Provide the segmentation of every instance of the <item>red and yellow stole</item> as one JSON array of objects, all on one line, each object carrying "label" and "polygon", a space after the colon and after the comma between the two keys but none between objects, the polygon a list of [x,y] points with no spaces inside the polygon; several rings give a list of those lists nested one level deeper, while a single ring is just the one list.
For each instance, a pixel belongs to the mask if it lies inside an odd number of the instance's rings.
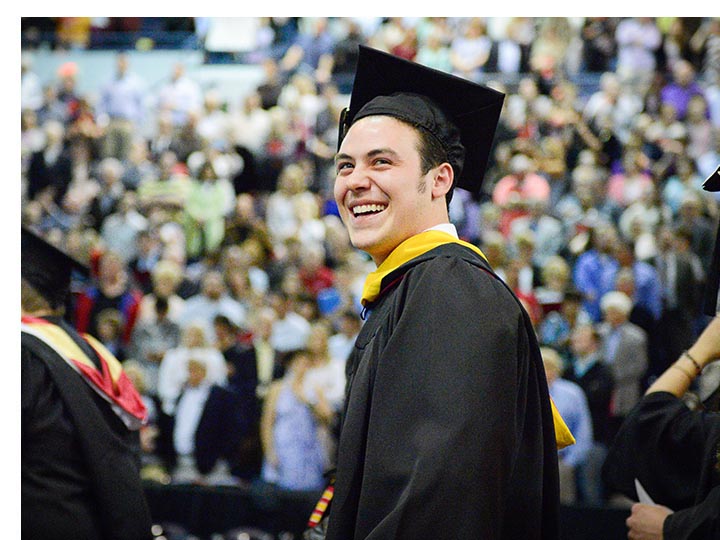
[{"label": "red and yellow stole", "polygon": [[147,410],[139,394],[125,373],[119,360],[100,342],[88,334],[79,334],[97,354],[100,360],[101,368],[97,368],[93,362],[62,328],[43,319],[25,316],[21,320],[21,330],[36,337],[53,349],[63,360],[82,376],[84,381],[99,395],[111,404],[113,410],[131,431],[138,429],[146,422]]}]

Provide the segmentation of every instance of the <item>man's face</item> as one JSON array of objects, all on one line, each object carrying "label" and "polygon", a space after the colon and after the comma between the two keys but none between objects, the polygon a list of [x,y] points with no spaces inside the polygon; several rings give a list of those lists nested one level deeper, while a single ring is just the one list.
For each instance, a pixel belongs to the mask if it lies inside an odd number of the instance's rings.
[{"label": "man's face", "polygon": [[334,194],[342,218],[354,246],[367,252],[378,265],[404,240],[434,225],[431,209],[432,196],[430,192],[432,170],[421,176],[421,164],[418,149],[418,136],[413,128],[391,117],[385,116],[369,116],[353,124],[343,142],[336,158],[336,176]]}]

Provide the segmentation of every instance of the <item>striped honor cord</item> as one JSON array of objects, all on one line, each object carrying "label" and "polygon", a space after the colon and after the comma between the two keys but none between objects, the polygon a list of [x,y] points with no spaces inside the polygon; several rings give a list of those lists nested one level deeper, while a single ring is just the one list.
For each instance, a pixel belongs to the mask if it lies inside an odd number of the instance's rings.
[{"label": "striped honor cord", "polygon": [[333,496],[334,490],[334,485],[330,483],[324,491],[314,510],[311,515],[307,526],[311,528],[315,527],[321,520],[326,511]]}]

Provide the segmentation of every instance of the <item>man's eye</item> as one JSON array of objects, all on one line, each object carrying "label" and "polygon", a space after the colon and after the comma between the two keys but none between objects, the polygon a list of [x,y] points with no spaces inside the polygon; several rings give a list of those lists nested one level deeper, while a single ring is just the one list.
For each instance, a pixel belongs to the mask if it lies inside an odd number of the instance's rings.
[{"label": "man's eye", "polygon": [[349,162],[343,162],[337,164],[336,169],[338,173],[342,171],[343,170],[352,168],[352,164]]},{"label": "man's eye", "polygon": [[375,165],[387,165],[391,164],[390,160],[389,160],[386,158],[377,158],[374,162]]}]

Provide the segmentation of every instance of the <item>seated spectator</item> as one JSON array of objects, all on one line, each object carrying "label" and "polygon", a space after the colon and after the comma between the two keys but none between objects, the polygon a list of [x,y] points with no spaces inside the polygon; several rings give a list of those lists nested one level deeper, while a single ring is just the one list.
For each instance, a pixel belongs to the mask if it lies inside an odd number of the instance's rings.
[{"label": "seated spectator", "polygon": [[483,19],[475,17],[468,20],[464,25],[461,35],[456,36],[452,41],[450,49],[450,57],[454,74],[479,83],[481,73],[484,71],[489,58],[492,46],[492,42],[487,33],[486,25]]},{"label": "seated spectator", "polygon": [[158,176],[146,178],[137,188],[139,205],[144,213],[152,222],[164,222],[172,219],[179,221],[183,207],[185,203],[190,186],[190,182],[185,167],[178,163],[177,154],[167,149],[158,157],[159,171]]},{"label": "seated spectator", "polygon": [[498,205],[502,210],[500,230],[506,237],[509,233],[511,224],[514,219],[528,215],[529,211],[526,205],[529,201],[535,201],[547,204],[550,199],[550,187],[548,182],[545,178],[533,171],[534,164],[531,158],[523,154],[516,154],[510,161],[511,172],[499,180],[493,190],[492,199],[494,204]]},{"label": "seated spectator", "polygon": [[688,101],[687,115],[685,123],[688,131],[687,152],[687,156],[695,162],[699,162],[701,157],[712,151],[715,141],[718,137],[708,116],[708,104],[704,97],[700,95],[695,95]]},{"label": "seated spectator", "polygon": [[656,268],[647,261],[639,260],[635,253],[635,247],[632,242],[619,239],[615,245],[615,255],[619,265],[618,272],[623,269],[631,270],[634,281],[634,295],[631,299],[645,310],[656,320],[660,318],[662,310],[662,285]]},{"label": "seated spectator", "polygon": [[624,152],[622,163],[623,167],[622,172],[616,173],[609,178],[607,185],[607,197],[622,208],[626,208],[641,198],[648,188],[652,188],[653,184],[653,178],[643,169],[643,162],[644,158],[641,152],[636,150],[629,149]]},{"label": "seated spectator", "polygon": [[151,271],[152,291],[144,295],[140,304],[138,316],[139,321],[146,322],[151,322],[156,319],[156,311],[155,307],[159,299],[164,299],[168,306],[168,318],[176,323],[180,321],[185,302],[176,292],[183,279],[183,271],[180,265],[174,261],[165,259],[157,262]]},{"label": "seated spectator", "polygon": [[638,402],[641,394],[641,389],[648,365],[648,355],[647,336],[644,330],[628,321],[632,307],[632,301],[624,292],[612,291],[605,294],[601,300],[601,307],[604,323],[601,327],[602,347],[605,361],[610,367],[615,381],[612,400],[611,419],[611,429],[613,436],[626,416]]},{"label": "seated spectator", "polygon": [[578,492],[578,502],[589,505],[602,506],[608,498],[601,480],[601,468],[606,456],[608,447],[611,442],[610,406],[614,384],[612,372],[604,362],[600,345],[600,336],[591,323],[578,325],[572,332],[570,346],[570,361],[564,373],[564,377],[580,386],[585,394],[592,421],[593,440],[584,464],[579,467],[576,477]]},{"label": "seated spectator", "polygon": [[696,80],[695,68],[688,60],[682,59],[674,63],[671,69],[672,73],[672,81],[668,82],[661,90],[660,94],[662,102],[671,104],[675,108],[678,120],[684,120],[687,114],[689,102],[695,96],[699,96],[704,98],[704,93],[702,88]]},{"label": "seated spectator", "polygon": [[244,396],[251,396],[250,401],[254,403],[258,381],[256,356],[254,348],[240,342],[240,328],[224,315],[216,315],[213,321],[217,346],[224,358],[226,363],[228,380],[228,386],[233,390]]},{"label": "seated spectator", "polygon": [[279,246],[286,240],[296,235],[300,225],[297,213],[298,201],[308,197],[313,198],[312,194],[307,190],[307,182],[306,173],[300,165],[293,163],[283,168],[278,183],[278,190],[269,195],[267,201],[265,218],[269,235],[274,245]]},{"label": "seated spectator", "polygon": [[449,73],[452,71],[452,64],[450,54],[450,49],[444,39],[442,31],[438,30],[434,30],[427,36],[426,40],[419,40],[420,44],[415,59],[416,62],[431,68]]},{"label": "seated spectator", "polygon": [[261,400],[266,396],[269,386],[274,379],[282,375],[282,369],[277,353],[271,343],[271,337],[274,324],[277,318],[276,312],[270,307],[262,307],[251,315],[250,323],[251,335],[251,342],[255,352],[258,378],[257,395]]},{"label": "seated spectator", "polygon": [[616,290],[625,294],[632,300],[632,308],[627,320],[645,331],[648,341],[648,368],[642,388],[648,387],[647,380],[658,375],[665,369],[657,369],[662,363],[664,356],[661,351],[661,342],[658,329],[659,321],[647,305],[643,304],[637,293],[636,278],[631,268],[621,268],[618,272],[616,278]]},{"label": "seated spectator", "polygon": [[87,211],[87,217],[90,225],[98,231],[101,231],[105,220],[112,214],[118,211],[125,192],[125,188],[122,182],[122,177],[124,173],[124,165],[118,160],[114,158],[105,158],[98,164],[97,177],[98,190],[90,201]]},{"label": "seated spectator", "polygon": [[208,342],[213,342],[215,338],[213,327],[213,320],[215,316],[221,314],[227,317],[238,326],[244,326],[246,318],[246,309],[241,303],[230,296],[227,291],[227,286],[221,272],[216,270],[208,270],[202,277],[201,291],[187,299],[179,323],[182,328],[186,328],[190,324],[198,324],[205,329],[205,335]]},{"label": "seated spectator", "polygon": [[320,391],[335,413],[340,413],[345,395],[345,388],[346,384],[344,366],[345,362],[331,357],[329,350],[328,343],[331,333],[331,326],[324,321],[319,321],[312,324],[310,333],[308,337],[306,350],[310,356],[311,364],[310,368],[306,374],[304,388],[308,397]]},{"label": "seated spectator", "polygon": [[115,211],[106,217],[99,230],[107,248],[117,253],[122,259],[124,263],[128,264],[139,255],[138,242],[139,235],[148,229],[148,221],[137,209],[137,195],[132,191],[125,191]]},{"label": "seated spectator", "polygon": [[616,257],[615,245],[618,241],[618,231],[611,223],[600,222],[590,227],[588,231],[588,248],[576,258],[573,268],[573,285],[583,294],[584,300],[583,307],[595,323],[601,320],[600,300],[604,294],[613,290],[619,262]]},{"label": "seated spectator", "polygon": [[227,381],[227,368],[222,354],[214,347],[209,345],[202,326],[192,324],[183,330],[180,346],[166,352],[161,362],[158,374],[158,396],[161,402],[162,411],[166,414],[172,416],[175,411],[176,402],[188,377],[188,363],[190,359],[201,360],[205,363],[206,372],[208,382],[212,384],[225,385]]},{"label": "seated spectator", "polygon": [[246,416],[243,404],[239,402],[236,396],[221,385],[214,384],[207,377],[208,369],[203,358],[189,358],[187,365],[187,378],[176,405],[172,425],[173,448],[176,454],[176,465],[173,470],[172,479],[174,483],[217,484],[237,484],[238,480],[233,474],[233,470],[242,439],[247,433],[250,420]]},{"label": "seated spectator", "polygon": [[551,312],[560,310],[567,290],[571,284],[571,268],[567,261],[562,257],[557,254],[548,258],[546,264],[540,267],[538,271],[540,277],[538,286],[534,288],[535,295],[539,303],[543,310],[543,316],[547,316]]},{"label": "seated spectator", "polygon": [[138,233],[136,240],[135,255],[129,260],[128,265],[135,282],[146,295],[152,292],[152,275],[155,267],[158,263],[162,256],[162,244],[157,231],[149,229]]},{"label": "seated spectator", "polygon": [[575,479],[580,467],[584,464],[592,443],[592,422],[585,395],[580,386],[573,382],[562,378],[564,367],[561,357],[554,349],[544,347],[540,350],[545,370],[550,395],[560,414],[567,424],[575,439],[575,444],[559,450],[560,489],[560,501],[565,504],[574,504],[577,499],[577,487]]},{"label": "seated spectator", "polygon": [[687,194],[699,192],[702,185],[703,179],[698,172],[692,160],[688,157],[681,157],[676,161],[675,170],[664,182],[661,193],[662,199],[672,213],[673,221],[678,215],[682,202]]},{"label": "seated spectator", "polygon": [[357,312],[350,309],[346,309],[340,313],[337,319],[337,327],[335,332],[328,339],[328,349],[330,356],[333,360],[340,361],[344,365],[354,345],[356,339],[362,326],[362,321]]},{"label": "seated spectator", "polygon": [[663,356],[652,364],[650,375],[659,376],[681,352],[691,345],[695,337],[694,323],[699,311],[702,289],[705,278],[701,260],[692,248],[693,231],[685,226],[680,226],[674,229],[670,227],[662,227],[658,233],[658,253],[653,263],[657,269],[662,288],[663,298],[663,308],[658,328],[659,340],[659,351]]},{"label": "seated spectator", "polygon": [[190,260],[194,260],[217,251],[222,243],[225,230],[225,219],[233,209],[235,195],[232,185],[226,177],[219,177],[212,162],[208,160],[201,165],[196,178],[191,178],[184,206],[184,224],[187,247],[187,255]]},{"label": "seated spectator", "polygon": [[223,237],[223,245],[226,246],[238,245],[249,239],[252,235],[264,233],[264,223],[257,213],[255,205],[256,201],[253,195],[246,193],[239,193],[235,200],[234,210],[227,218],[225,224],[225,231]]},{"label": "seated spectator", "polygon": [[128,278],[128,272],[122,261],[115,253],[108,251],[101,255],[97,280],[97,284],[90,284],[82,291],[76,301],[75,314],[75,325],[79,332],[97,335],[98,327],[98,316],[104,309],[113,308],[122,314],[123,322],[122,344],[128,345],[136,320],[140,301],[142,297],[141,293],[132,286]]},{"label": "seated spectator", "polygon": [[157,107],[159,111],[166,111],[171,114],[172,124],[176,129],[185,125],[190,115],[198,113],[202,107],[202,92],[199,84],[187,74],[186,66],[181,62],[176,62],[172,67],[170,78],[160,88],[157,97]]},{"label": "seated spectator", "polygon": [[518,283],[517,288],[523,295],[532,295],[536,296],[536,288],[541,282],[541,272],[540,268],[534,264],[535,242],[535,235],[532,230],[526,229],[518,232],[517,234],[510,237],[513,254],[513,264],[518,268]]},{"label": "seated spectator", "polygon": [[320,425],[328,423],[332,415],[332,411],[321,392],[315,393],[316,405],[311,405],[304,388],[304,379],[311,366],[311,362],[308,352],[298,351],[292,355],[283,378],[271,384],[264,406],[261,423],[261,431],[264,457],[261,479],[266,482],[287,490],[301,491],[321,489],[325,485],[324,475],[327,459],[319,432]]},{"label": "seated spectator", "polygon": [[310,322],[301,315],[297,313],[295,303],[292,297],[283,291],[274,295],[273,294],[272,305],[277,315],[277,317],[273,324],[270,339],[270,343],[275,351],[281,355],[284,356],[293,351],[304,349],[306,348],[311,328]]},{"label": "seated spectator", "polygon": [[30,155],[27,173],[27,197],[31,200],[48,187],[53,186],[54,202],[60,204],[72,180],[72,163],[69,151],[64,141],[65,135],[65,130],[62,123],[58,121],[49,121],[43,124],[45,139],[44,146]]},{"label": "seated spectator", "polygon": [[181,340],[181,334],[180,327],[170,317],[169,313],[170,309],[168,299],[164,297],[158,297],[154,302],[152,308],[154,312],[152,318],[148,315],[139,319],[133,331],[128,350],[128,357],[133,358],[144,371],[144,383],[148,393],[154,397],[158,394],[158,376],[161,362],[167,352],[178,347]]},{"label": "seated spectator", "polygon": [[302,248],[301,263],[299,269],[298,275],[305,291],[315,298],[323,290],[332,286],[334,282],[334,272],[324,264],[325,258],[325,251],[322,245],[316,245],[307,245]]},{"label": "seated spectator", "polygon": [[280,66],[283,71],[293,73],[298,72],[312,75],[317,82],[323,84],[329,82],[333,69],[333,51],[335,40],[328,26],[328,19],[324,17],[307,18],[307,25],[302,25],[295,41],[288,49],[280,61]]},{"label": "seated spectator", "polygon": [[122,337],[124,332],[122,315],[118,310],[111,308],[107,308],[99,313],[97,319],[97,338],[116,358],[122,362],[127,358],[126,350],[126,346],[123,342]]},{"label": "seated spectator", "polygon": [[521,231],[532,230],[535,241],[535,247],[533,255],[533,262],[537,267],[542,268],[548,262],[550,258],[559,254],[566,240],[565,227],[561,221],[549,213],[550,205],[547,201],[534,200],[527,203],[529,213],[513,220],[510,229],[510,234],[514,236]]}]

